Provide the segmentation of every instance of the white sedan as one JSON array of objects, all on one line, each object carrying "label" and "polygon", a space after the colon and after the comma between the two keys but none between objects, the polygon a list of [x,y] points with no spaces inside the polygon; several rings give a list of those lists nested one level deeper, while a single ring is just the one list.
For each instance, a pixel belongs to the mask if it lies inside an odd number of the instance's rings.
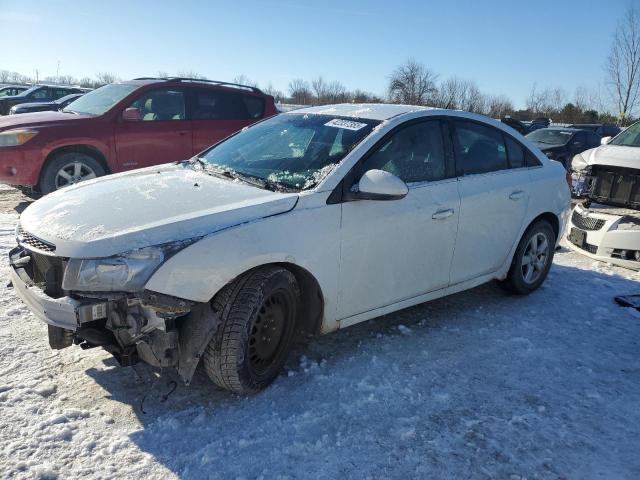
[{"label": "white sedan", "polygon": [[239,393],[263,389],[277,376],[296,337],[328,332],[496,279],[510,291],[526,295],[539,287],[548,273],[569,206],[570,195],[563,166],[546,158],[536,147],[513,130],[486,117],[462,112],[396,105],[343,105],[301,109],[272,117],[234,135],[188,161],[113,175],[62,189],[35,202],[23,212],[17,231],[18,246],[10,253],[13,287],[33,312],[48,324],[51,348],[103,346],[125,366],[141,360],[155,366],[174,367],[187,384],[200,360],[215,384]]}]

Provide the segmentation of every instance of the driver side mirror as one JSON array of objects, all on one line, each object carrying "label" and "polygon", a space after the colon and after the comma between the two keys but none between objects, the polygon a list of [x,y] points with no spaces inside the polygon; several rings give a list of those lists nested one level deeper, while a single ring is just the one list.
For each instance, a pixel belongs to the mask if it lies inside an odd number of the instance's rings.
[{"label": "driver side mirror", "polygon": [[131,108],[127,108],[123,111],[122,118],[123,120],[129,122],[138,122],[142,120],[142,116],[140,111],[138,108],[130,107]]},{"label": "driver side mirror", "polygon": [[408,193],[409,190],[407,186],[401,179],[390,173],[382,170],[372,169],[364,173],[356,186],[357,190],[352,194],[354,199],[371,200],[396,200],[404,198]]},{"label": "driver side mirror", "polygon": [[611,136],[606,136],[601,138],[601,145],[605,145],[609,143],[612,138]]}]

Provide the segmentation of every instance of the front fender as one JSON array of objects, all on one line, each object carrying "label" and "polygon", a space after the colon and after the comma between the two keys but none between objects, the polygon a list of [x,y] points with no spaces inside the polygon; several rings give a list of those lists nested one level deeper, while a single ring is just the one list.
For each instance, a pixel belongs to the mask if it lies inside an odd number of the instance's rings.
[{"label": "front fender", "polygon": [[306,270],[314,276],[320,287],[324,301],[325,320],[335,320],[339,265],[339,237],[341,205],[325,205],[308,208],[301,207],[287,213],[258,220],[223,230],[210,235],[187,247],[166,261],[154,274],[146,284],[146,289],[198,302],[208,302],[225,285],[246,271],[266,264],[281,263],[293,264]]}]

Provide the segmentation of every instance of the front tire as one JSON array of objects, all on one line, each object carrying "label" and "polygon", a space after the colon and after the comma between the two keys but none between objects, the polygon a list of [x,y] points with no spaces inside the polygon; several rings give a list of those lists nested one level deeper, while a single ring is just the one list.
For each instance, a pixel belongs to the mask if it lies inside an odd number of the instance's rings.
[{"label": "front tire", "polygon": [[79,152],[70,151],[57,154],[48,162],[42,174],[40,185],[40,190],[44,195],[64,187],[70,185],[86,180],[102,176],[106,174],[104,167],[93,157],[87,154]]},{"label": "front tire", "polygon": [[506,279],[500,282],[501,286],[511,292],[524,295],[533,292],[544,282],[552,263],[555,250],[556,235],[551,225],[546,220],[539,220],[530,226],[525,232],[519,243],[513,258],[511,266]]},{"label": "front tire", "polygon": [[299,288],[294,275],[286,269],[274,266],[257,269],[226,287],[216,297],[213,302],[214,311],[220,315],[221,322],[215,335],[205,350],[203,357],[204,368],[210,379],[219,386],[238,394],[254,393],[267,387],[277,376],[285,362],[291,348],[300,299]]}]

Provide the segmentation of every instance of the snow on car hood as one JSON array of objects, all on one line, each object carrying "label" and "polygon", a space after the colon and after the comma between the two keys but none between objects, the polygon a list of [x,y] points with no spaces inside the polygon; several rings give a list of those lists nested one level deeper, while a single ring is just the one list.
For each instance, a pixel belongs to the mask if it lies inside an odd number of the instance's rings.
[{"label": "snow on car hood", "polygon": [[20,221],[24,231],[56,246],[56,255],[75,258],[104,257],[147,246],[206,235],[229,227],[288,211],[295,206],[298,196],[294,193],[280,193],[268,191],[242,183],[212,176],[187,164],[172,164],[132,171],[89,181],[57,191],[33,203],[22,213]]},{"label": "snow on car hood", "polygon": [[622,167],[640,169],[640,147],[635,147],[611,145],[603,145],[598,147],[585,151],[575,157],[582,157],[583,162],[573,162],[571,167],[575,170],[581,170],[587,166],[594,165],[600,165]]}]

